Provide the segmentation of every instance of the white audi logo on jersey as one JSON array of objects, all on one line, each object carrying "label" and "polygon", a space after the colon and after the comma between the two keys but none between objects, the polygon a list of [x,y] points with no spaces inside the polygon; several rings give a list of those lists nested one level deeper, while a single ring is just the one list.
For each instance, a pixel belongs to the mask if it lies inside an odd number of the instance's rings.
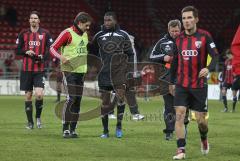
[{"label": "white audi logo on jersey", "polygon": [[227,65],[227,70],[231,70],[232,69],[232,65]]},{"label": "white audi logo on jersey", "polygon": [[181,52],[182,56],[190,57],[191,56],[197,56],[198,55],[198,51],[196,50],[184,50]]},{"label": "white audi logo on jersey", "polygon": [[40,41],[29,41],[29,46],[40,46]]}]

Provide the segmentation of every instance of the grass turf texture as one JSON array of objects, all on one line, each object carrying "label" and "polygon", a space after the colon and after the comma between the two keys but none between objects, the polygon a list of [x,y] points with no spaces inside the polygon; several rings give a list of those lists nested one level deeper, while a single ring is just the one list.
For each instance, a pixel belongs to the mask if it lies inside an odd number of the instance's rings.
[{"label": "grass turf texture", "polygon": [[[176,144],[175,139],[172,141],[165,141],[162,130],[165,126],[162,116],[163,101],[160,97],[150,98],[150,101],[146,102],[142,98],[138,99],[140,110],[146,117],[144,121],[137,122],[130,120],[129,110],[126,106],[127,117],[125,114],[123,125],[123,138],[119,139],[115,138],[115,126],[116,120],[110,120],[110,138],[106,139],[102,139],[99,137],[102,132],[101,120],[98,118],[88,121],[81,121],[78,125],[78,129],[76,130],[79,134],[79,138],[75,139],[62,139],[62,131],[61,120],[57,118],[54,112],[55,105],[54,101],[56,97],[45,97],[44,102],[44,106],[42,118],[43,124],[43,129],[37,129],[29,130],[25,129],[26,118],[24,110],[24,100],[23,96],[0,96],[0,161],[79,161],[156,161],[164,161],[171,160],[176,150]],[[209,109],[210,113],[209,124],[209,133],[210,151],[207,156],[203,156],[200,151],[200,140],[196,122],[192,121],[188,128],[188,136],[186,150],[186,160],[193,161],[240,161],[240,142],[239,138],[240,130],[240,113],[239,104],[237,104],[237,113],[220,113],[223,107],[222,102],[216,101],[209,101]],[[93,107],[99,104],[100,100],[84,97],[81,112],[87,111],[89,107]]]}]

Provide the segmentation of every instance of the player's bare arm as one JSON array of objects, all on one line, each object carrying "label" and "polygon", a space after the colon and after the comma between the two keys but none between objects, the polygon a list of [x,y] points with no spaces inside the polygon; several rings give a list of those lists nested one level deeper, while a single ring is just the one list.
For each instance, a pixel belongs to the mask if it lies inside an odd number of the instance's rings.
[{"label": "player's bare arm", "polygon": [[204,68],[200,70],[202,71],[199,72],[199,78],[203,77],[207,77],[208,73],[209,73],[209,69],[208,68]]}]

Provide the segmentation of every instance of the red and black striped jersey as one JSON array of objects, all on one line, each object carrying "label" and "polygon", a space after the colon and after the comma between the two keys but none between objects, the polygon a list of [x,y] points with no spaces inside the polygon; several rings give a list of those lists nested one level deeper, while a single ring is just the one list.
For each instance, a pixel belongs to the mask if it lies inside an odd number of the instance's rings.
[{"label": "red and black striped jersey", "polygon": [[233,82],[233,76],[232,63],[232,59],[227,59],[225,62],[223,76],[223,81],[228,84],[232,84]]},{"label": "red and black striped jersey", "polygon": [[[18,55],[22,55],[23,57],[22,66],[22,70],[25,71],[32,71],[36,72],[40,71],[44,71],[44,60],[46,60],[48,58],[49,54],[49,50],[50,46],[53,42],[53,40],[49,32],[46,30],[42,28],[39,28],[37,32],[32,32],[29,27],[29,29],[24,30],[19,34],[16,42],[17,46],[16,53]],[[32,56],[31,57],[25,54],[25,52],[30,50],[34,51],[36,55]]]},{"label": "red and black striped jersey", "polygon": [[[194,34],[190,35],[188,35],[184,32],[182,32],[176,40],[176,44],[178,49],[177,52],[174,57],[174,62],[173,67],[175,64],[176,68],[176,72],[175,74],[176,80],[176,84],[187,88],[202,88],[206,86],[207,86],[207,78],[203,77],[199,78],[199,72],[204,68],[209,68],[213,66],[215,67],[216,59],[214,58],[218,56],[218,52],[211,36],[207,31],[201,29],[197,29],[197,30]],[[207,66],[207,57],[209,53],[212,58],[212,61],[208,67]]]}]

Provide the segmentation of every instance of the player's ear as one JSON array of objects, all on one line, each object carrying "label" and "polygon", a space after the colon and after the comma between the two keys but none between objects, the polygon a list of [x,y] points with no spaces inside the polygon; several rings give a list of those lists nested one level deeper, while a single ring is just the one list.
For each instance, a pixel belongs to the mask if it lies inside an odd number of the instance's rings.
[{"label": "player's ear", "polygon": [[79,28],[80,30],[82,28],[82,24],[84,24],[79,21],[77,25]]},{"label": "player's ear", "polygon": [[196,19],[196,23],[200,22],[199,21],[199,18],[198,17],[194,18]]}]

